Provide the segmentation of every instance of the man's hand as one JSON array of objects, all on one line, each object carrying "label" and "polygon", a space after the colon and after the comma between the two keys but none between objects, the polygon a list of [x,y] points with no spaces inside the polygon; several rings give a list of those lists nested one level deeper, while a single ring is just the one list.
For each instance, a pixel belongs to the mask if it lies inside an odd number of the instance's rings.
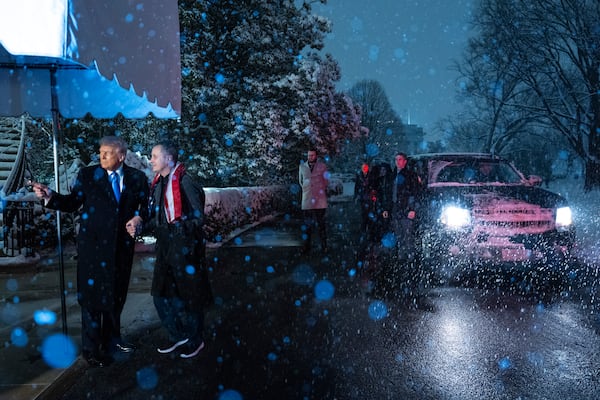
[{"label": "man's hand", "polygon": [[46,185],[36,182],[31,181],[30,184],[33,189],[33,190],[38,198],[46,201],[50,199],[52,195],[52,191]]},{"label": "man's hand", "polygon": [[126,223],[126,229],[129,235],[133,238],[134,238],[141,233],[142,229],[142,224],[143,222],[141,217],[139,216],[134,216],[133,218]]},{"label": "man's hand", "polygon": [[409,211],[407,217],[412,220],[413,219],[416,217],[416,212],[414,210],[410,210],[412,211]]}]

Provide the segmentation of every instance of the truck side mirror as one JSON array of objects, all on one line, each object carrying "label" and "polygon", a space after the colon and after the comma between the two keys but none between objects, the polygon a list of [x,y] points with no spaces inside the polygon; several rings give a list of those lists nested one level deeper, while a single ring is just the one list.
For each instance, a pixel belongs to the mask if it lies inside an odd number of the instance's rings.
[{"label": "truck side mirror", "polygon": [[539,186],[541,185],[543,180],[542,179],[540,176],[536,175],[530,175],[527,180],[527,183],[531,186]]}]

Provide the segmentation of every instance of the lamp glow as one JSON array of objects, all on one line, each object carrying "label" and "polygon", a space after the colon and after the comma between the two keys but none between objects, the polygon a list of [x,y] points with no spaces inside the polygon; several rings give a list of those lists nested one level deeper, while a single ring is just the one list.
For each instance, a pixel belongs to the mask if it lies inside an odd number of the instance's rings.
[{"label": "lamp glow", "polygon": [[557,229],[565,229],[572,225],[573,222],[572,217],[572,212],[570,208],[571,207],[561,207],[557,209],[556,216],[556,220],[555,222]]},{"label": "lamp glow", "polygon": [[64,57],[65,50],[68,0],[20,0],[8,3],[4,1],[0,8],[0,44],[9,52],[14,55],[42,56],[51,57]]},{"label": "lamp glow", "polygon": [[441,223],[449,228],[454,229],[458,229],[466,227],[471,224],[471,218],[469,210],[455,206],[446,206],[442,211],[440,219]]}]

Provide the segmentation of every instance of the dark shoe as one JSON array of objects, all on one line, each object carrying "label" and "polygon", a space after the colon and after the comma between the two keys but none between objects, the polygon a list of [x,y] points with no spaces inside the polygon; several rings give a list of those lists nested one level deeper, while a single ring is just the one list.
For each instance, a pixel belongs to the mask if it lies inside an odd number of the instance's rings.
[{"label": "dark shoe", "polygon": [[200,353],[200,352],[204,347],[204,342],[202,341],[198,346],[194,347],[193,345],[189,344],[186,346],[186,350],[180,354],[180,357],[185,359],[194,357]]},{"label": "dark shoe", "polygon": [[133,344],[127,343],[117,343],[114,347],[114,351],[117,353],[130,353],[135,352],[136,348]]},{"label": "dark shoe", "polygon": [[95,367],[102,368],[107,366],[111,364],[111,359],[107,358],[99,358],[92,356],[86,357],[87,364],[91,367]]},{"label": "dark shoe", "polygon": [[181,340],[173,344],[169,347],[157,348],[157,351],[162,354],[167,354],[172,352],[179,347],[188,343],[189,339],[190,338],[186,338],[186,339]]}]

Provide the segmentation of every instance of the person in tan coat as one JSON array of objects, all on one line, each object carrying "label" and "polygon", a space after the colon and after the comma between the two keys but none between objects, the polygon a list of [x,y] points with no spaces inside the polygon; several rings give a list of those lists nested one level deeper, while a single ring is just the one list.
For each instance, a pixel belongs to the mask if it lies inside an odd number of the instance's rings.
[{"label": "person in tan coat", "polygon": [[327,189],[329,180],[329,176],[326,165],[322,161],[318,160],[316,149],[310,149],[307,153],[307,160],[300,163],[299,170],[299,183],[302,189],[302,198],[301,207],[303,212],[305,233],[303,236],[304,243],[303,250],[306,253],[310,251],[312,231],[315,225],[318,231],[321,243],[321,249],[323,253],[328,253],[327,240],[326,220],[327,198]]}]

